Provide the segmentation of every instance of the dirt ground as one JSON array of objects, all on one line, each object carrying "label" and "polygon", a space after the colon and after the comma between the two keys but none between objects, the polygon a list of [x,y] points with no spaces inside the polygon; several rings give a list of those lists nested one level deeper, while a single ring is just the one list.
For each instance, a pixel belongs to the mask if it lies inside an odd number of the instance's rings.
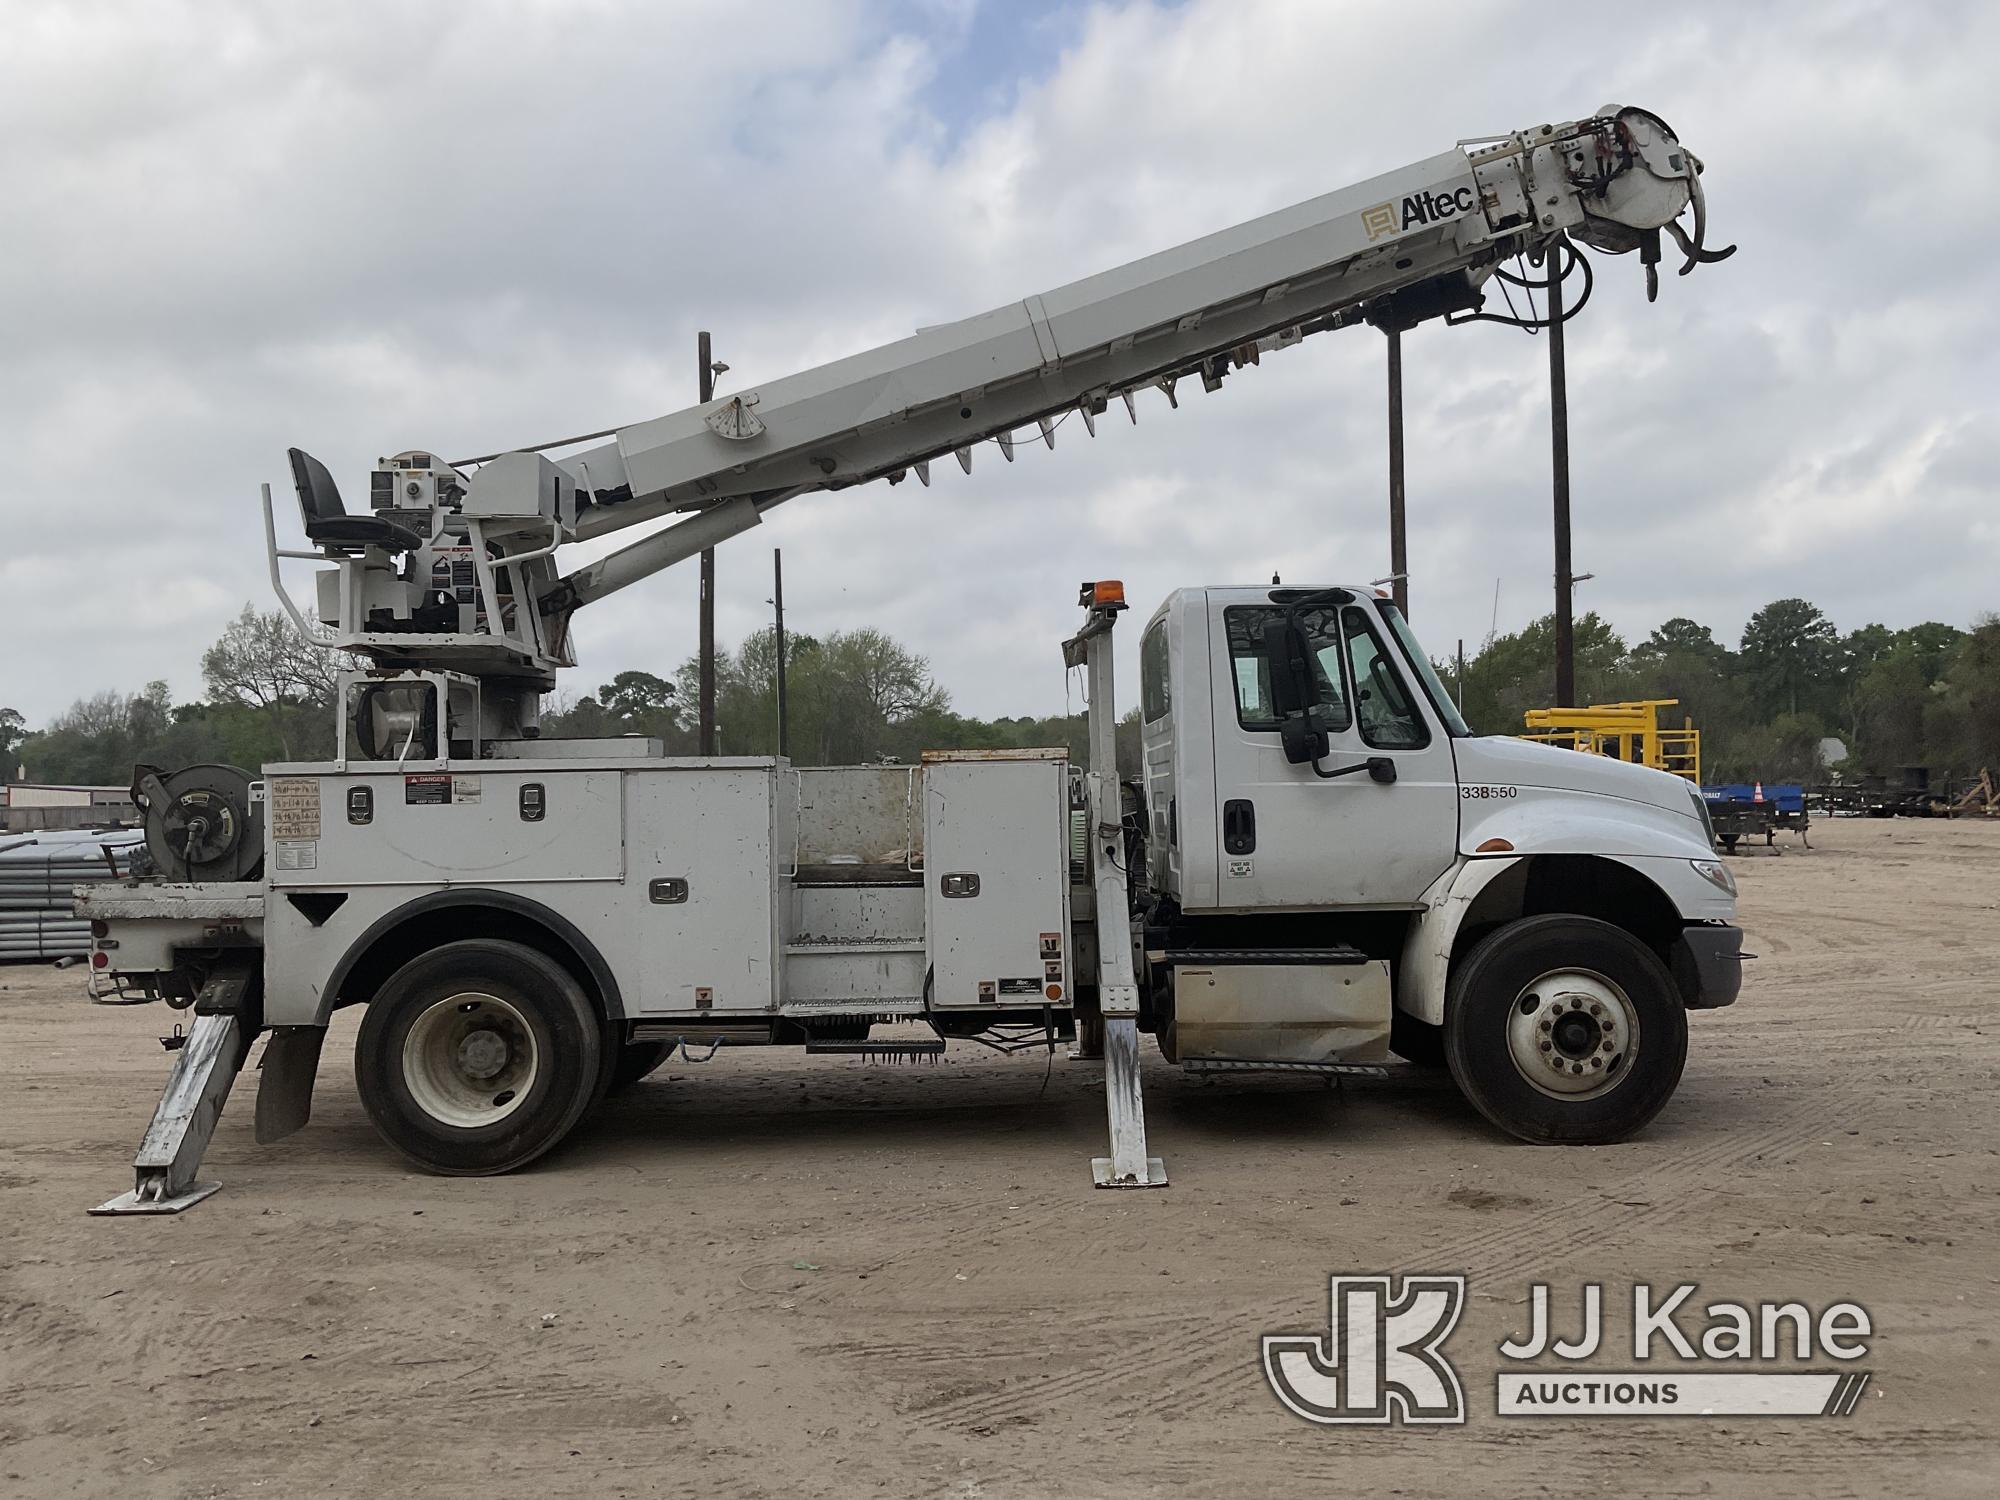
[{"label": "dirt ground", "polygon": [[[1989,1495],[2000,1472],[2000,1236],[1995,976],[2000,970],[2000,824],[1836,822],[1815,827],[1812,849],[1735,859],[1755,963],[1735,1009],[1695,1015],[1687,1074],[1674,1104],[1636,1141],[1606,1149],[1534,1149],[1497,1137],[1438,1079],[1325,1088],[1306,1080],[1193,1081],[1146,1053],[1149,1123],[1174,1185],[1156,1193],[1094,1192],[1086,1159],[1102,1147],[1101,1085],[1088,1065],[995,1057],[960,1042],[936,1066],[892,1068],[748,1049],[668,1071],[607,1105],[554,1159],[511,1179],[443,1180],[414,1174],[375,1139],[347,1067],[352,1020],[329,1043],[310,1128],[275,1148],[251,1143],[248,1075],[208,1159],[225,1192],[179,1218],[99,1220],[82,1210],[117,1191],[164,1074],[165,1009],[89,1006],[78,969],[0,967],[0,1487],[6,1496],[703,1496],[1304,1494]],[[1872,1385],[1848,1419],[1520,1420],[1493,1415],[1494,1344],[1524,1328],[1528,1283],[1551,1279],[1564,1328],[1588,1279],[1701,1283],[1703,1297],[1860,1301],[1873,1314]],[[1437,1430],[1311,1427],[1282,1410],[1258,1370],[1260,1333],[1326,1330],[1328,1274],[1464,1270],[1472,1295],[1450,1348],[1468,1387],[1469,1423]]]}]

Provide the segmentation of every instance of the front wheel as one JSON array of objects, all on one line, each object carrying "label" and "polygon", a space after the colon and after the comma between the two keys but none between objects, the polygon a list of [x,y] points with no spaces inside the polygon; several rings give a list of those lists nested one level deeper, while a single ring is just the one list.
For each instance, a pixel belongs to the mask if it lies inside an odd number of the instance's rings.
[{"label": "front wheel", "polygon": [[1670,975],[1657,956],[1631,934],[1600,920],[1548,914],[1510,923],[1482,940],[1456,964],[1448,987],[1444,1031],[1446,1061],[1459,1088],[1490,1122],[1519,1138],[1536,1143],[1600,1144],[1621,1140],[1643,1127],[1664,1107],[1679,1082],[1686,1058],[1687,1016]]},{"label": "front wheel", "polygon": [[370,1002],[356,1043],[356,1086],[370,1119],[391,1147],[420,1166],[445,1175],[489,1175],[513,1170],[542,1155],[565,1136],[599,1093],[603,1070],[603,1029],[589,1000],[568,971],[536,949],[506,941],[479,939],[445,944],[405,963]]}]

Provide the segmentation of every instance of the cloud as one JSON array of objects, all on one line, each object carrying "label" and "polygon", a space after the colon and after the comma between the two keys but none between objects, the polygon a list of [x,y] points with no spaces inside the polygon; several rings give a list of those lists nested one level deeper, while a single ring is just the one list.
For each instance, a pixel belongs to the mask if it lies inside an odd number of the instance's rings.
[{"label": "cloud", "polygon": [[[742,387],[1038,290],[1486,134],[1632,101],[1661,112],[1705,159],[1715,235],[1744,249],[1644,302],[1632,257],[1598,262],[1598,294],[1569,332],[1578,569],[1596,574],[1580,598],[1633,636],[1684,612],[1730,636],[1768,598],[1806,595],[1844,625],[1968,619],[1993,605],[1996,316],[1983,282],[2000,222],[2000,105],[1982,71],[2000,46],[2000,15],[1981,5],[1684,8],[1551,31],[1541,10],[1416,4],[1138,3],[1066,8],[806,0],[760,10],[698,5],[287,6],[17,3],[0,63],[0,195],[10,219],[0,274],[1,610],[8,642],[0,699],[41,721],[80,692],[163,677],[191,696],[199,653],[245,600],[268,601],[255,492],[294,443],[319,454],[356,494],[375,456],[413,446],[469,454],[655,416],[691,398],[694,330],[708,327]],[[787,549],[787,617],[802,631],[879,624],[926,651],[967,712],[1046,712],[1064,701],[1057,649],[1081,577],[1122,575],[1138,608],[1185,584],[1385,574],[1382,343],[1366,329],[1315,340],[1169,412],[1163,398],[1007,464],[983,447],[973,475],[794,500],[720,553],[720,634],[732,641],[765,621],[770,545]],[[1428,325],[1405,338],[1414,616],[1434,652],[1499,627],[1543,613],[1550,593],[1545,344],[1508,329]],[[668,669],[694,648],[694,582],[679,569],[580,615],[578,691],[631,666]]]}]

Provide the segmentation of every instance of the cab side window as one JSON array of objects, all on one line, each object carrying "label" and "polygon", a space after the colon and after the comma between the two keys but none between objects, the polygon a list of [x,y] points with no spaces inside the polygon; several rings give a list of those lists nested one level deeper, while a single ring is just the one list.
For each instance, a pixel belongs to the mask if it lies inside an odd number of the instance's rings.
[{"label": "cab side window", "polygon": [[[1232,606],[1224,611],[1238,722],[1247,731],[1276,731],[1282,726],[1275,710],[1265,643],[1266,629],[1282,629],[1287,610],[1273,606]],[[1331,606],[1299,610],[1298,617],[1306,637],[1328,729],[1345,730],[1350,722],[1340,663],[1341,645],[1338,630],[1338,611]]]},{"label": "cab side window", "polygon": [[1150,724],[1163,718],[1170,712],[1169,657],[1166,636],[1166,620],[1162,618],[1154,623],[1143,636],[1141,646],[1140,669],[1143,721]]},{"label": "cab side window", "polygon": [[1355,696],[1356,714],[1363,742],[1373,749],[1417,749],[1429,744],[1429,732],[1390,654],[1362,608],[1350,606],[1343,611],[1342,628]]}]

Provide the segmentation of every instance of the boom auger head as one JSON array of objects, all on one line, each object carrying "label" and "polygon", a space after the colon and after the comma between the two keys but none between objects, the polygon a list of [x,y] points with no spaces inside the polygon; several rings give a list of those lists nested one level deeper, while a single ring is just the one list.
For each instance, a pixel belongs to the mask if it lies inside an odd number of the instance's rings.
[{"label": "boom auger head", "polygon": [[[1535,328],[1535,318],[1482,312],[1486,284],[1539,285],[1508,262],[1555,260],[1559,277],[1581,264],[1587,284],[1563,316],[1574,316],[1588,296],[1588,263],[1576,248],[1639,253],[1654,295],[1662,232],[1683,251],[1682,274],[1734,252],[1709,249],[1700,162],[1657,114],[1610,105],[1586,119],[1468,141],[1430,158],[1012,304],[642,423],[453,464],[420,450],[381,460],[370,480],[371,515],[347,516],[330,473],[296,452],[293,468],[312,552],[280,552],[265,493],[273,581],[286,608],[307,625],[278,578],[280,557],[313,557],[333,565],[319,575],[317,640],[366,658],[374,676],[428,673],[453,702],[432,738],[458,746],[534,733],[535,703],[571,658],[568,628],[573,611],[757,524],[769,508],[798,494],[914,475],[928,486],[933,462],[953,456],[969,473],[975,445],[992,440],[1007,460],[1037,436],[1052,449],[1060,423],[1075,414],[1089,434],[1115,401],[1137,422],[1136,394],[1156,388],[1178,407],[1177,387],[1194,378],[1212,392],[1234,371],[1317,333],[1366,321],[1385,330],[1479,318]],[[561,546],[666,517],[672,524],[564,576],[553,561]],[[405,747],[413,711],[398,710]]]},{"label": "boom auger head", "polygon": [[[1607,106],[1564,146],[1565,171],[1578,192],[1585,219],[1572,233],[1587,246],[1613,254],[1638,249],[1647,274],[1648,301],[1657,299],[1661,233],[1664,229],[1686,256],[1678,274],[1686,276],[1699,264],[1717,263],[1735,254],[1735,244],[1713,251],[1706,247],[1706,207],[1701,181],[1703,162],[1683,146],[1666,122],[1648,110]],[[1691,227],[1683,228],[1679,216],[1691,210]]]},{"label": "boom auger head", "polygon": [[[1708,250],[1701,160],[1683,147],[1669,125],[1651,111],[1607,105],[1590,119],[1563,126],[1546,125],[1495,140],[1461,141],[1480,170],[1513,163],[1529,187],[1528,210],[1541,239],[1522,248],[1522,257],[1540,268],[1553,256],[1555,277],[1567,283],[1572,270],[1581,272],[1582,291],[1570,299],[1562,315],[1564,322],[1578,314],[1589,299],[1595,278],[1577,243],[1610,255],[1639,251],[1650,302],[1657,300],[1662,230],[1674,239],[1685,255],[1678,274],[1730,258],[1737,246]],[[1548,284],[1546,275],[1532,277],[1495,262],[1483,274],[1527,294],[1529,312],[1522,316],[1508,296],[1506,314],[1484,311],[1476,292],[1444,310],[1447,324],[1484,320],[1530,330],[1548,327],[1548,314],[1534,310],[1534,293]],[[1409,326],[1413,320],[1387,321],[1371,312],[1370,321],[1384,327]],[[1400,303],[1407,294],[1393,294],[1390,303]]]}]

